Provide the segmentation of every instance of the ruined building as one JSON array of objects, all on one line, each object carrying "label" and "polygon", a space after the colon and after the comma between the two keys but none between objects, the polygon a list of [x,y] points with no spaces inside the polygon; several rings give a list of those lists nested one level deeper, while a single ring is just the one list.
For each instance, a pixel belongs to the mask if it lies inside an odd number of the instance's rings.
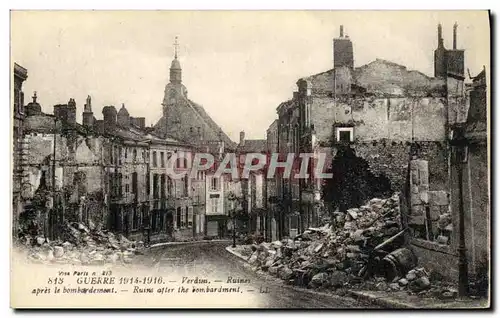
[{"label": "ruined building", "polygon": [[17,230],[18,218],[22,211],[22,195],[23,159],[22,141],[23,131],[23,124],[25,116],[24,101],[24,93],[22,89],[23,82],[28,78],[28,73],[26,69],[14,62],[14,67],[13,86],[14,90],[13,117],[13,130],[12,139],[13,137],[12,154],[13,159],[12,170],[13,176],[12,183],[13,193],[12,202],[13,224],[13,235],[17,236]]},{"label": "ruined building", "polygon": [[[82,125],[76,122],[77,102],[72,98],[65,104],[54,105],[54,115],[43,113],[34,93],[33,101],[26,106],[25,127],[23,137],[23,151],[26,155],[21,167],[25,172],[22,179],[24,220],[22,225],[39,224],[38,234],[54,238],[60,236],[64,222],[78,222],[113,231],[138,240],[145,240],[146,230],[150,230],[149,238],[153,241],[174,239],[173,229],[185,230],[189,237],[203,233],[202,228],[194,229],[192,194],[189,184],[181,180],[167,181],[165,168],[170,154],[176,152],[192,152],[192,146],[174,139],[156,136],[145,128],[145,118],[131,116],[123,103],[118,112],[114,106],[106,106],[102,108],[103,120],[95,120],[91,97],[87,97],[82,116]],[[178,216],[178,223],[172,216],[178,210]],[[183,165],[182,169],[188,169],[187,165]]]},{"label": "ruined building", "polygon": [[[297,81],[297,91],[293,93],[293,98],[279,105],[276,132],[278,137],[276,147],[282,154],[307,152],[326,155],[329,163],[336,154],[339,146],[347,144],[367,169],[366,173],[384,179],[384,188],[387,192],[402,190],[405,184],[411,148],[417,158],[427,161],[428,187],[425,191],[434,191],[430,197],[437,198],[435,203],[444,205],[435,208],[446,210],[448,205],[447,192],[449,188],[448,171],[448,147],[447,143],[450,126],[464,117],[456,115],[464,112],[463,77],[464,62],[462,50],[457,50],[457,26],[454,27],[454,50],[445,50],[442,45],[441,26],[438,26],[438,48],[435,55],[436,77],[430,77],[418,71],[409,70],[404,66],[380,59],[358,67],[354,66],[354,54],[351,40],[341,26],[339,37],[333,40],[333,68],[325,72],[302,78]],[[301,181],[281,179],[278,175],[275,189],[288,216],[281,227],[302,230],[317,223],[321,215],[321,195],[322,181],[314,178]],[[314,163],[309,169],[314,170]]]},{"label": "ruined building", "polygon": [[37,103],[35,94],[32,102],[26,106],[28,114],[25,120],[25,128],[23,140],[23,148],[27,154],[24,163],[25,174],[22,181],[23,187],[25,217],[34,216],[40,226],[42,233],[52,238],[58,235],[64,221],[91,222],[102,226],[106,224],[107,214],[105,202],[106,189],[103,183],[105,176],[103,156],[103,149],[106,139],[101,135],[87,131],[84,126],[76,123],[76,103],[74,99],[70,99],[67,104],[54,105],[54,115],[46,114],[41,111],[41,106]]}]

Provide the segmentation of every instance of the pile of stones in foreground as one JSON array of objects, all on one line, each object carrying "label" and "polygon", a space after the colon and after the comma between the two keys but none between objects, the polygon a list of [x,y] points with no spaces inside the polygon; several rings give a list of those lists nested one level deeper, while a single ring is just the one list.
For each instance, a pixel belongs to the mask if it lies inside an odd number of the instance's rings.
[{"label": "pile of stones in foreground", "polygon": [[18,242],[26,253],[29,262],[47,264],[95,265],[104,265],[108,264],[119,265],[131,264],[136,254],[142,254],[145,245],[141,241],[137,242],[129,240],[121,234],[116,235],[111,232],[96,229],[92,226],[87,227],[86,225],[79,223],[67,223],[64,228],[64,232],[61,236],[62,240],[52,240],[39,236],[34,237],[26,235]]},{"label": "pile of stones in foreground", "polygon": [[[384,242],[384,255],[403,247],[403,240],[401,224],[400,219],[399,194],[395,193],[392,197],[385,199],[374,198],[359,208],[349,209],[347,213],[335,212],[332,223],[319,228],[310,228],[292,240],[288,238],[275,242],[239,246],[236,251],[247,257],[248,262],[256,269],[264,271],[283,280],[289,284],[310,288],[336,290],[343,293],[347,289],[367,289],[389,291],[407,290],[413,294],[426,295],[430,294],[445,298],[452,298],[456,296],[456,290],[449,288],[439,288],[438,292],[431,284],[428,273],[422,268],[415,267],[417,263],[411,264],[415,268],[406,273],[401,273],[390,282],[384,276],[377,273],[377,265],[382,257],[374,251]],[[370,267],[372,275],[366,275]]]}]

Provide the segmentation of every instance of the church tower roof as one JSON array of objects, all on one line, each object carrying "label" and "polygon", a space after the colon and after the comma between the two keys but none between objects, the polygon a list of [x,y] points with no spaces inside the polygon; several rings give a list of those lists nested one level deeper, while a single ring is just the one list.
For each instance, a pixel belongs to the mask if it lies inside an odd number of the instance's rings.
[{"label": "church tower roof", "polygon": [[172,62],[171,65],[170,69],[173,70],[182,70],[180,64],[179,60],[175,58]]},{"label": "church tower roof", "polygon": [[182,71],[180,63],[178,59],[178,44],[177,40],[178,40],[177,36],[175,37],[174,48],[174,58],[171,63],[170,70],[170,82],[174,84],[180,84],[182,81]]},{"label": "church tower roof", "polygon": [[124,115],[129,116],[129,112],[128,111],[125,107],[124,103],[122,103],[122,106],[118,112],[118,115]]},{"label": "church tower roof", "polygon": [[37,115],[41,113],[41,106],[37,101],[37,92],[35,91],[33,96],[32,99],[33,99],[32,102],[28,103],[28,104],[26,107],[26,111],[28,116],[35,115]]}]

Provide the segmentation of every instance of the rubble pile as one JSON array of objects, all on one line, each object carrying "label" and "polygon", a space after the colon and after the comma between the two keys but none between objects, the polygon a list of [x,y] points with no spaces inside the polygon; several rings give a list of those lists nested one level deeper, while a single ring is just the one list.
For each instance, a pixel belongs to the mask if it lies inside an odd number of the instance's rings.
[{"label": "rubble pile", "polygon": [[426,297],[434,297],[442,299],[453,299],[457,297],[458,291],[455,287],[450,284],[437,280],[431,280],[429,273],[422,267],[415,267],[402,276],[389,281],[384,277],[378,276],[364,282],[354,287],[357,289],[363,289],[385,291],[406,291],[410,294]]},{"label": "rubble pile", "polygon": [[404,240],[403,235],[405,231],[401,227],[399,201],[399,196],[396,192],[392,197],[385,199],[374,198],[361,207],[350,209],[345,213],[334,212],[333,224],[327,224],[320,228],[310,228],[293,239],[286,239],[274,242],[248,245],[239,249],[240,254],[248,255],[248,262],[256,268],[278,277],[290,284],[313,288],[343,289],[343,287],[366,286],[382,290],[408,290],[416,293],[429,290],[431,286],[427,273],[422,269],[414,269],[418,262],[410,250],[402,247]]},{"label": "rubble pile", "polygon": [[111,232],[96,229],[92,226],[88,227],[80,223],[66,223],[60,240],[49,241],[49,239],[39,236],[34,237],[26,235],[21,239],[22,243],[27,249],[27,257],[30,262],[49,264],[51,263],[60,264],[85,265],[126,264],[130,264],[136,254],[142,254],[141,250],[145,247],[142,241],[137,242],[129,240],[121,234],[117,235]]}]

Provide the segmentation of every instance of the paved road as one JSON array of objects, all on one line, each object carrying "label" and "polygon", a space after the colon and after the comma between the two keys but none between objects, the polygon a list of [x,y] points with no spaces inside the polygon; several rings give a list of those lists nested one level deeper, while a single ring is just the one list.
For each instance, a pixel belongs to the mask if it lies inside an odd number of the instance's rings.
[{"label": "paved road", "polygon": [[[212,288],[233,288],[232,292],[222,297],[220,293],[212,294],[218,296],[211,299],[211,306],[225,307],[282,308],[374,308],[374,306],[361,303],[349,297],[344,297],[324,295],[285,285],[280,279],[260,275],[251,270],[250,266],[225,250],[228,243],[221,242],[213,243],[203,243],[167,246],[153,248],[143,256],[143,264],[153,269],[155,273],[169,278],[172,283],[179,283],[184,280],[183,285],[190,289],[195,288],[203,289]],[[197,281],[188,282],[188,279],[197,279],[207,279],[209,283]],[[197,295],[203,296],[203,292]]]}]

